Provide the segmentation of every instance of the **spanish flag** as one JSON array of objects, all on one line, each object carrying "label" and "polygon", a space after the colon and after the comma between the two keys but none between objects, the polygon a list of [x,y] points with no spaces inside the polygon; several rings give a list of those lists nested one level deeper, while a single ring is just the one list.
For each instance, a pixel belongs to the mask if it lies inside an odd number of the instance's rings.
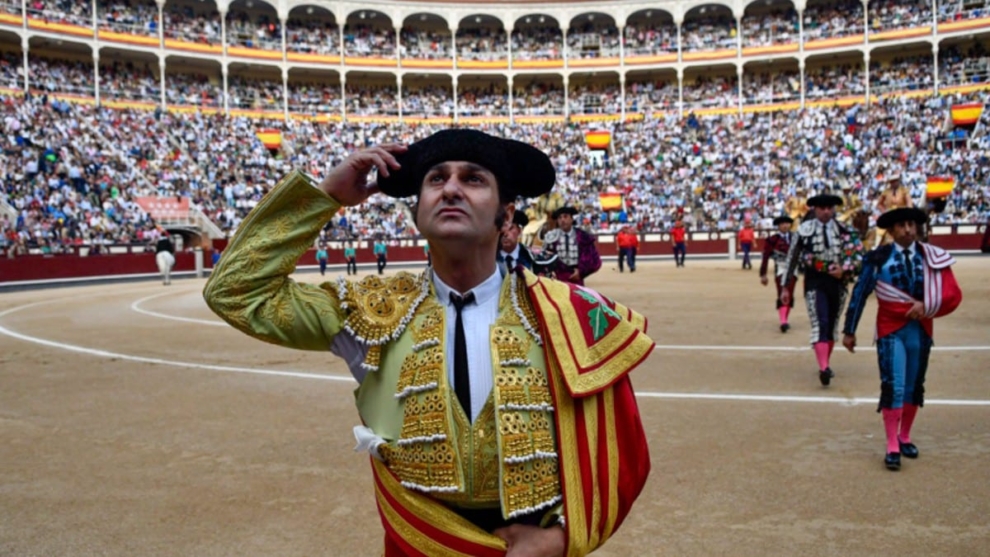
[{"label": "spanish flag", "polygon": [[927,184],[926,199],[934,199],[946,197],[952,192],[955,186],[955,178],[951,176],[930,176],[927,180]]},{"label": "spanish flag", "polygon": [[280,149],[282,138],[281,132],[276,129],[261,129],[256,132],[256,135],[267,149]]},{"label": "spanish flag", "polygon": [[624,204],[623,201],[623,196],[619,193],[603,193],[599,195],[599,201],[601,206],[604,211],[617,211],[622,209]]},{"label": "spanish flag", "polygon": [[953,105],[951,109],[951,113],[953,124],[958,126],[973,125],[980,119],[984,106],[980,103],[970,103],[968,104],[961,104]]},{"label": "spanish flag", "polygon": [[611,132],[606,130],[594,130],[586,133],[585,137],[588,148],[594,150],[604,150],[609,148],[611,140]]}]

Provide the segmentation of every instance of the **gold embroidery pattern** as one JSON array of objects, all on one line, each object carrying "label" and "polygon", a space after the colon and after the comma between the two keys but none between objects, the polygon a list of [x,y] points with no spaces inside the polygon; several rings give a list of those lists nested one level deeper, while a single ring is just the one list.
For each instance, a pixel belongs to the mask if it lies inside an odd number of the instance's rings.
[{"label": "gold embroidery pattern", "polygon": [[417,352],[426,348],[440,345],[444,332],[444,320],[445,312],[444,307],[435,300],[435,297],[430,297],[423,303],[420,311],[424,316],[417,327],[412,329],[413,339],[414,343],[413,350]]},{"label": "gold embroidery pattern", "polygon": [[463,477],[450,439],[448,394],[445,388],[435,388],[427,392],[416,392],[404,400],[404,421],[400,439],[386,451],[389,466],[401,480],[403,485],[411,489],[424,492],[447,493],[460,491],[463,484]]},{"label": "gold embroidery pattern", "polygon": [[369,347],[368,353],[362,366],[369,370],[376,371],[380,365],[382,347],[389,342],[398,338],[412,320],[418,307],[430,292],[430,282],[424,273],[417,277],[405,272],[401,272],[395,276],[384,280],[374,276],[367,277],[359,282],[349,283],[342,281],[338,284],[338,295],[342,302],[342,307],[350,310],[343,327],[361,343]]},{"label": "gold embroidery pattern", "polygon": [[[446,379],[446,370],[443,346],[438,343],[406,355],[401,366],[395,396],[403,401],[403,424],[399,438],[386,452],[389,466],[407,488],[435,494],[456,493],[463,490],[464,476],[454,449],[451,428],[452,409]],[[436,308],[427,307],[425,314],[419,317],[410,332],[415,340],[437,338],[443,331],[443,307],[437,317]],[[376,287],[381,292],[385,287]]]},{"label": "gold embroidery pattern", "polygon": [[414,393],[421,392],[438,388],[444,369],[444,355],[441,347],[436,346],[420,352],[409,354],[405,357],[401,368],[395,397],[403,399]]},{"label": "gold embroidery pattern", "polygon": [[492,329],[493,362],[495,366],[494,391],[500,447],[500,462],[503,487],[501,503],[504,515],[509,518],[527,514],[553,506],[562,500],[559,478],[553,416],[554,407],[545,371],[534,366],[526,358],[529,353],[530,341],[528,337],[521,337],[508,328],[496,326]]},{"label": "gold embroidery pattern", "polygon": [[534,461],[530,463],[519,463],[508,465],[505,470],[505,499],[503,506],[508,512],[508,518],[528,513],[557,504],[562,499],[559,480],[559,467],[556,457]]},{"label": "gold embroidery pattern", "polygon": [[462,410],[457,409],[450,414],[454,420],[454,438],[457,443],[459,462],[465,478],[465,488],[463,492],[437,494],[437,498],[457,505],[475,507],[497,507],[500,501],[499,462],[496,430],[495,425],[494,398],[490,395],[474,423],[469,422]]},{"label": "gold embroidery pattern", "polygon": [[525,361],[529,350],[529,341],[516,335],[509,329],[502,327],[494,327],[492,334],[492,341],[498,352],[500,361]]}]

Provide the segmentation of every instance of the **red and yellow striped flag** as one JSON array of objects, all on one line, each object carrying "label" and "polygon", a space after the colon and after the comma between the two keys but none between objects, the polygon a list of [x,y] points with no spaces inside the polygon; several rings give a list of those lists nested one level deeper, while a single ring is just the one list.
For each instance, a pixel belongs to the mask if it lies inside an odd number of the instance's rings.
[{"label": "red and yellow striped flag", "polygon": [[601,206],[604,211],[617,211],[623,209],[623,196],[619,193],[603,193],[599,195],[599,201]]},{"label": "red and yellow striped flag", "polygon": [[927,180],[927,186],[926,197],[929,199],[934,199],[948,196],[953,190],[955,186],[955,178],[951,176],[929,176]]},{"label": "red and yellow striped flag", "polygon": [[610,146],[611,138],[611,132],[606,130],[587,131],[585,136],[586,140],[586,145],[591,149],[606,149]]},{"label": "red and yellow striped flag", "polygon": [[970,103],[968,104],[961,104],[953,105],[951,109],[952,120],[955,125],[971,125],[976,123],[982,115],[983,107],[982,103]]},{"label": "red and yellow striped flag", "polygon": [[280,131],[276,129],[261,129],[256,132],[256,135],[266,148],[271,149],[278,149],[281,145],[282,136]]}]

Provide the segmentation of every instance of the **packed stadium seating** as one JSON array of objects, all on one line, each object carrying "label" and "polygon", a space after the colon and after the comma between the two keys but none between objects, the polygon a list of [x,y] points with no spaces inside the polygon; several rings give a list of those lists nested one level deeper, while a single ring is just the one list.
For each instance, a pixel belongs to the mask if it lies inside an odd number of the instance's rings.
[{"label": "packed stadium seating", "polygon": [[[0,249],[13,253],[62,251],[73,245],[143,243],[154,237],[155,223],[136,200],[151,196],[183,198],[227,235],[287,170],[300,167],[320,176],[354,149],[380,141],[409,141],[458,122],[535,143],[552,155],[566,199],[584,208],[583,225],[609,232],[628,218],[644,231],[664,230],[681,214],[695,230],[731,230],[747,215],[763,220],[780,213],[788,195],[850,185],[868,204],[875,203],[886,175],[899,172],[918,201],[930,175],[951,175],[957,183],[939,223],[983,223],[990,215],[990,115],[962,132],[951,128],[951,105],[968,102],[986,106],[990,96],[990,1],[872,2],[813,0],[800,12],[787,2],[753,2],[740,15],[723,6],[693,7],[678,21],[660,7],[637,11],[621,21],[612,2],[565,21],[561,11],[547,8],[511,21],[498,9],[451,22],[443,4],[426,13],[397,1],[392,17],[370,9],[336,14],[315,5],[280,13],[263,2],[236,2],[219,10],[212,2],[168,1],[162,8],[133,2],[97,2],[95,18],[90,3],[38,0],[21,13],[21,4],[0,2],[0,81],[6,140],[0,159]],[[344,213],[324,231],[328,238],[416,235],[402,204],[382,197]],[[583,133],[592,128],[612,131],[612,147],[603,165],[590,160]],[[623,214],[601,212],[601,192],[622,192],[630,208]],[[261,128],[281,131],[281,148],[270,151],[255,135]]]}]

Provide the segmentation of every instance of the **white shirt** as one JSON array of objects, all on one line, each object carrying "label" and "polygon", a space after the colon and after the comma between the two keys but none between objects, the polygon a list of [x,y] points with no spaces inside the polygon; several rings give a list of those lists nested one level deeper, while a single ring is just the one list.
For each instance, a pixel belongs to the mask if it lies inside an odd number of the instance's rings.
[{"label": "white shirt", "polygon": [[514,265],[519,264],[520,247],[518,243],[513,251],[508,253],[505,252],[500,249],[499,254],[501,264],[507,268],[508,262],[508,257],[511,257]]},{"label": "white shirt", "polygon": [[[471,417],[472,422],[478,417],[493,387],[493,369],[490,341],[490,327],[497,321],[499,296],[503,278],[497,267],[490,277],[470,291],[474,294],[475,302],[462,308],[462,322],[465,334],[470,380],[471,404]],[[435,273],[433,277],[435,291],[440,302],[446,308],[445,335],[446,347],[445,354],[449,384],[454,390],[454,358],[456,323],[456,309],[450,301],[450,294],[467,295],[451,289]]]}]

